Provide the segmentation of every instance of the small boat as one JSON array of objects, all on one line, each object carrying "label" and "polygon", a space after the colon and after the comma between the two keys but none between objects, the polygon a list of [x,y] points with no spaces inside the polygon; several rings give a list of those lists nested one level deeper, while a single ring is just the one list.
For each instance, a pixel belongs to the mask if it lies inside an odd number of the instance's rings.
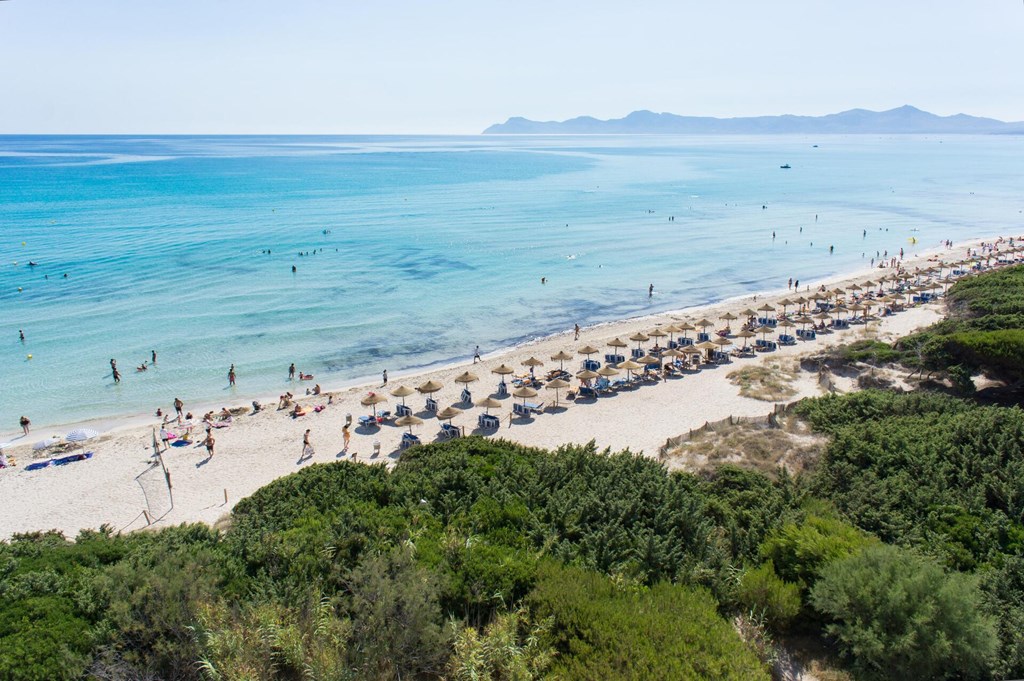
[{"label": "small boat", "polygon": [[28,265],[31,267],[34,267],[38,265],[39,264],[33,261],[29,261]]},{"label": "small boat", "polygon": [[790,169],[791,167],[788,163],[787,164],[781,165],[780,168],[783,169]]}]

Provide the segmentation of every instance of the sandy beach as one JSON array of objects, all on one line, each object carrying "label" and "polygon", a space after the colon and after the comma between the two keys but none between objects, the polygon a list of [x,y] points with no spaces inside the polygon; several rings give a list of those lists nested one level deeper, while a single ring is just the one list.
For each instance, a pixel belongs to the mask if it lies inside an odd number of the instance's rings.
[{"label": "sandy beach", "polygon": [[[310,383],[296,380],[293,392],[310,413],[297,419],[268,399],[262,412],[235,417],[231,426],[214,430],[216,454],[209,460],[203,445],[202,413],[224,406],[184,404],[196,417],[195,444],[167,449],[162,458],[173,487],[172,509],[162,468],[153,462],[154,436],[160,426],[156,418],[103,425],[105,432],[85,444],[95,455],[89,460],[27,472],[24,466],[47,457],[33,457],[32,444],[52,434],[65,434],[68,428],[48,428],[14,440],[6,452],[17,460],[18,466],[0,470],[0,496],[5,502],[0,524],[0,539],[22,532],[55,528],[72,537],[81,529],[107,525],[119,532],[189,522],[215,523],[229,512],[237,501],[273,480],[308,465],[354,458],[360,463],[392,465],[399,458],[398,447],[404,429],[389,423],[369,430],[359,426],[358,417],[370,411],[359,402],[370,390],[387,396],[388,401],[376,408],[393,410],[400,401],[388,393],[399,385],[415,387],[432,378],[445,386],[433,396],[442,408],[459,402],[462,386],[452,380],[468,369],[481,379],[468,385],[476,401],[494,392],[500,378],[490,371],[503,362],[526,374],[522,361],[531,355],[543,361],[538,377],[559,365],[549,357],[562,350],[574,355],[565,368],[575,374],[583,358],[575,350],[589,343],[601,350],[595,358],[603,361],[608,341],[684,320],[692,322],[706,316],[721,328],[720,315],[798,295],[782,286],[781,290],[655,316],[626,320],[583,329],[577,342],[572,330],[484,357],[476,364],[465,362],[414,374],[392,374],[386,388],[380,382],[340,389],[325,385],[321,396],[301,396]],[[939,302],[909,308],[890,317],[763,354],[585,402],[563,404],[529,419],[509,419],[514,398],[508,396],[492,413],[501,418],[501,428],[486,435],[546,448],[594,440],[599,448],[626,449],[654,457],[667,439],[704,423],[732,415],[755,416],[769,413],[772,404],[744,397],[725,376],[734,369],[819,352],[830,345],[850,342],[869,333],[888,341],[938,321],[943,311]],[[904,270],[964,258],[968,246],[977,247],[978,239],[957,248],[922,252],[903,261]],[[426,396],[415,393],[405,401],[426,422],[412,429],[425,443],[436,440],[441,423],[423,410]],[[859,271],[830,281],[801,282],[801,296],[824,284],[832,289],[893,273],[890,269]],[[474,433],[481,408],[472,406],[451,421],[467,434]],[[821,394],[814,375],[803,372],[795,385],[799,398]],[[353,417],[351,447],[344,453],[342,427],[349,413]],[[303,434],[308,428],[315,455],[303,460]],[[553,406],[555,392],[543,389],[535,400]],[[380,456],[372,457],[375,442],[380,442]],[[172,411],[170,394],[164,409]]]}]

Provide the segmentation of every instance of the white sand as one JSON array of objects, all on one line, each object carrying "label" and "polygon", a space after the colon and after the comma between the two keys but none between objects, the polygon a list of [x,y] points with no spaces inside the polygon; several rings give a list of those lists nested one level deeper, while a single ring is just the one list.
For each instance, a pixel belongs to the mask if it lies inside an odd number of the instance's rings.
[{"label": "white sand", "polygon": [[[492,356],[475,366],[456,365],[417,375],[392,375],[388,387],[360,386],[337,393],[333,406],[294,420],[271,404],[260,414],[237,417],[231,427],[215,430],[216,454],[209,462],[202,446],[172,447],[162,456],[173,482],[174,506],[171,510],[161,468],[150,465],[155,424],[124,423],[87,444],[96,455],[90,460],[33,471],[23,470],[33,459],[30,444],[59,428],[20,439],[7,453],[17,458],[18,467],[0,470],[0,497],[3,501],[0,539],[15,533],[55,528],[72,537],[81,529],[108,524],[117,531],[147,527],[146,508],[159,526],[198,521],[213,523],[229,512],[236,502],[275,479],[310,464],[342,460],[342,425],[347,413],[354,418],[351,450],[360,462],[394,464],[403,428],[387,425],[366,434],[358,427],[358,416],[369,411],[358,402],[370,390],[385,392],[402,384],[414,387],[431,378],[445,385],[435,396],[442,408],[457,401],[462,387],[451,380],[468,368],[481,378],[469,386],[476,401],[494,391],[499,378],[490,369],[504,362],[524,373],[521,361],[532,355],[544,361],[538,376],[559,365],[548,358],[563,348],[575,355],[575,349],[587,344],[600,348],[602,361],[607,341],[682,319],[692,321],[705,317],[716,322],[725,311],[737,311],[787,297],[784,290],[770,296],[760,295],[675,313],[618,322],[584,330],[576,342],[571,331]],[[501,430],[489,436],[547,448],[594,440],[599,448],[626,449],[655,456],[666,439],[699,425],[731,415],[762,415],[772,410],[769,403],[742,397],[724,376],[734,369],[783,357],[819,352],[829,344],[850,342],[866,333],[862,325],[850,330],[822,336],[816,341],[781,348],[776,352],[652,384],[592,402],[570,403],[562,410],[508,423],[513,397],[491,412],[502,416]],[[932,304],[910,309],[871,325],[883,337],[893,339],[939,320],[942,305]],[[828,283],[830,288],[890,274],[890,270],[869,270]],[[423,425],[412,428],[424,442],[434,440],[439,430],[438,420],[427,417]],[[474,431],[480,408],[473,407],[453,420],[468,433]],[[316,455],[300,463],[303,431],[309,427]],[[798,380],[799,397],[819,394],[815,380]],[[416,393],[405,400],[421,417],[425,397]],[[905,269],[926,265],[927,253],[904,262]],[[944,260],[961,259],[964,248],[938,252]],[[327,403],[326,395],[299,399],[310,407]],[[553,404],[554,392],[542,389],[537,399]],[[566,368],[577,372],[582,357],[566,362]],[[373,442],[380,441],[381,457],[371,459]],[[389,403],[377,407],[393,409],[400,400],[389,396]],[[309,385],[295,381],[296,392]],[[202,427],[196,428],[197,441],[203,438]],[[186,403],[198,417],[203,412]]]}]

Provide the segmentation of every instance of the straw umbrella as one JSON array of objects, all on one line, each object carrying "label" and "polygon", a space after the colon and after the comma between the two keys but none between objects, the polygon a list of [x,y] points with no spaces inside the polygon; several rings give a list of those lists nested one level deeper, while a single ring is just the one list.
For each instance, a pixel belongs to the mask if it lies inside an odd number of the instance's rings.
[{"label": "straw umbrella", "polygon": [[424,420],[411,414],[409,414],[399,418],[395,421],[395,425],[401,427],[408,427],[410,435],[412,433],[412,425],[422,425]]},{"label": "straw umbrella", "polygon": [[557,378],[550,381],[546,384],[545,388],[550,389],[554,389],[556,394],[555,405],[558,406],[559,402],[559,390],[570,387],[571,384],[569,382],[559,378]]},{"label": "straw umbrella", "polygon": [[[679,349],[681,353],[689,357],[696,355],[698,356],[702,354],[702,351],[696,347],[692,345],[684,346]],[[689,359],[686,363],[689,364]]]},{"label": "straw umbrella", "polygon": [[766,340],[766,335],[769,333],[775,333],[775,328],[765,325],[763,325],[753,330],[757,333],[762,334],[762,340]]},{"label": "straw umbrella", "polygon": [[469,371],[468,370],[454,379],[454,382],[458,383],[463,385],[465,390],[468,390],[468,384],[479,380],[477,376]]},{"label": "straw umbrella", "polygon": [[618,375],[621,371],[611,366],[607,365],[597,370],[597,374],[604,377],[609,378],[612,376]]},{"label": "straw umbrella", "polygon": [[563,350],[551,356],[551,360],[555,361],[559,361],[560,365],[560,370],[564,371],[564,361],[570,360],[574,357]]},{"label": "straw umbrella", "polygon": [[499,393],[507,389],[504,378],[507,375],[514,374],[515,370],[504,364],[502,364],[492,370],[492,373],[497,374],[501,377],[498,387]]},{"label": "straw umbrella", "polygon": [[[710,341],[704,341],[695,345],[696,348],[704,352],[709,353],[718,349],[718,346],[714,342]],[[709,360],[709,355],[704,355],[706,361]]]},{"label": "straw umbrella", "polygon": [[783,315],[786,315],[787,307],[795,304],[795,301],[791,300],[787,298],[785,298],[779,301],[778,300],[778,305],[782,306],[783,310]]},{"label": "straw umbrella", "polygon": [[443,388],[443,384],[435,380],[431,379],[417,387],[416,390],[422,394],[431,394],[437,392]]},{"label": "straw umbrella", "polygon": [[613,347],[618,349],[628,347],[628,344],[617,337],[607,343],[608,346]]},{"label": "straw umbrella", "polygon": [[747,347],[747,339],[755,336],[756,334],[752,331],[744,329],[737,333],[736,337],[744,339],[744,343],[742,349],[745,351]]},{"label": "straw umbrella", "polygon": [[371,393],[360,400],[361,405],[371,407],[371,415],[375,420],[377,416],[375,406],[376,405],[387,401],[387,397],[378,393]]},{"label": "straw umbrella", "polygon": [[637,332],[629,337],[629,340],[637,342],[637,349],[640,349],[642,343],[648,341],[649,337],[641,332]]},{"label": "straw umbrella", "polygon": [[706,328],[710,326],[714,327],[714,323],[709,320],[705,318],[703,318],[694,324],[701,328],[701,333],[706,333]]},{"label": "straw umbrella", "polygon": [[738,316],[730,312],[727,312],[723,314],[718,318],[726,321],[726,331],[731,333],[731,321],[738,319]]},{"label": "straw umbrella", "polygon": [[687,322],[684,322],[675,326],[678,328],[680,333],[682,333],[684,338],[687,338],[687,332],[696,330],[695,326]]},{"label": "straw umbrella", "polygon": [[536,390],[528,386],[523,386],[513,391],[513,396],[523,399],[523,404],[525,408],[527,399],[535,397],[538,395]]},{"label": "straw umbrella", "polygon": [[437,413],[435,417],[439,420],[447,420],[451,426],[451,420],[456,416],[462,413],[463,411],[453,406],[449,406]]},{"label": "straw umbrella", "polygon": [[421,394],[431,394],[437,392],[443,388],[443,384],[437,381],[429,380],[416,388]]},{"label": "straw umbrella", "polygon": [[759,312],[760,311],[768,313],[769,312],[775,312],[775,307],[767,303],[758,308]]},{"label": "straw umbrella", "polygon": [[544,365],[542,361],[532,356],[522,362],[523,365],[529,367],[531,376],[533,376],[535,367]]},{"label": "straw umbrella", "polygon": [[400,397],[402,401],[402,406],[405,407],[405,397],[412,395],[415,391],[411,388],[404,385],[400,385],[389,392],[393,396]]},{"label": "straw umbrella", "polygon": [[602,374],[594,371],[588,370],[582,370],[576,374],[576,377],[582,381],[587,381],[592,380],[596,378]]},{"label": "straw umbrella", "polygon": [[502,406],[501,402],[491,397],[488,397],[477,401],[473,404],[478,407],[482,407],[485,409],[485,413],[489,415],[489,408],[498,408]]},{"label": "straw umbrella", "polygon": [[678,325],[674,324],[670,324],[664,328],[664,331],[668,333],[669,340],[670,344],[674,341],[674,334],[682,332],[682,329]]},{"label": "straw umbrella", "polygon": [[617,364],[616,368],[620,370],[626,370],[628,379],[632,380],[632,372],[643,368],[643,365],[636,362],[630,359],[624,361]]}]

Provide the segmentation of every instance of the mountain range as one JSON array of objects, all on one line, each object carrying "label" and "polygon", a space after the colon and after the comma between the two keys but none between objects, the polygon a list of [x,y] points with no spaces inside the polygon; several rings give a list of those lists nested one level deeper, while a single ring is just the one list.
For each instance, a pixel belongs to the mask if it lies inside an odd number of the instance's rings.
[{"label": "mountain range", "polygon": [[726,118],[683,116],[670,113],[656,113],[644,110],[633,112],[623,118],[604,120],[583,116],[562,121],[534,121],[520,117],[509,118],[505,123],[493,124],[483,134],[841,134],[858,133],[891,134],[939,133],[952,134],[990,134],[999,133],[1024,134],[1024,122],[1008,122],[962,114],[939,116],[908,105],[893,109],[879,112],[862,109],[855,109],[822,116],[808,116],[788,115]]}]

